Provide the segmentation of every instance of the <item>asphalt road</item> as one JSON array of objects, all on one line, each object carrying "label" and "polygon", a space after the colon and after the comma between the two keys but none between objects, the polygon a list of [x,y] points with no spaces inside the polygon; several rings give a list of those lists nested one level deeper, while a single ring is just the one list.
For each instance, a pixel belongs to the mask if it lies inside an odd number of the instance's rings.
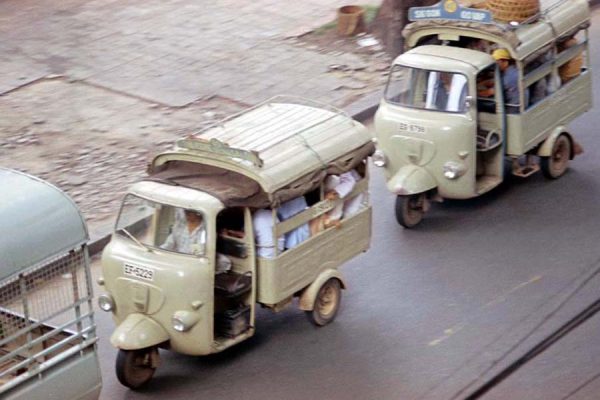
[{"label": "asphalt road", "polygon": [[[600,157],[600,140],[595,136],[600,117],[591,111],[571,126],[587,153],[573,161],[571,170],[558,181],[547,181],[539,174],[525,180],[511,179],[488,195],[470,201],[448,201],[434,207],[418,230],[407,231],[398,226],[393,217],[394,198],[386,191],[381,173],[374,170],[371,190],[374,212],[372,250],[341,268],[349,284],[336,322],[324,328],[313,328],[299,310],[292,307],[276,315],[260,309],[257,320],[257,336],[217,356],[191,357],[161,351],[162,362],[151,384],[137,393],[119,385],[114,374],[115,351],[107,342],[114,325],[107,314],[98,312],[101,364],[104,380],[102,399],[351,399],[463,399],[599,297],[600,278],[592,277],[584,286],[584,282],[600,264]],[[600,317],[595,316],[488,392],[483,399],[598,399],[600,380],[593,379],[600,371],[600,339],[596,333],[600,327]],[[600,83],[600,41],[594,44],[595,81]],[[591,39],[600,38],[600,24],[592,27]],[[600,21],[600,10],[595,11],[595,20]]]}]

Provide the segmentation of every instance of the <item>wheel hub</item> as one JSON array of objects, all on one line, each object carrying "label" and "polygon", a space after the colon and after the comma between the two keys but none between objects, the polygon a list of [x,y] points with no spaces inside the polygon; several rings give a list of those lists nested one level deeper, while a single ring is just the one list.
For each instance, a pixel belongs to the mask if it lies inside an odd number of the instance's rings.
[{"label": "wheel hub", "polygon": [[334,310],[336,302],[336,291],[331,287],[324,288],[324,289],[319,297],[318,304],[319,312],[324,315],[329,315]]}]

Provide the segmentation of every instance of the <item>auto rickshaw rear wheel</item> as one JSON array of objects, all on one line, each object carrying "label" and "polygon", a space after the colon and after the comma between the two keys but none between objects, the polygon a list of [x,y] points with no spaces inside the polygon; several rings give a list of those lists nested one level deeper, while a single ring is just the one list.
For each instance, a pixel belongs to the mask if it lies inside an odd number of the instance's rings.
[{"label": "auto rickshaw rear wheel", "polygon": [[552,179],[556,179],[562,176],[567,171],[571,154],[571,147],[572,145],[570,139],[565,135],[563,134],[558,137],[553,146],[551,155],[548,157],[541,157],[540,164],[543,175],[547,178]]},{"label": "auto rickshaw rear wheel", "polygon": [[339,280],[335,278],[330,278],[320,287],[315,300],[314,306],[312,311],[306,311],[306,314],[309,320],[316,326],[323,326],[333,321],[337,314],[341,300],[341,284]]},{"label": "auto rickshaw rear wheel", "polygon": [[119,350],[116,361],[116,374],[120,383],[132,389],[137,389],[149,381],[153,376],[156,369],[157,361],[159,356],[157,346],[136,350]]},{"label": "auto rickshaw rear wheel", "polygon": [[397,222],[405,228],[413,228],[421,222],[425,213],[425,208],[426,196],[424,192],[420,194],[412,195],[401,195],[396,197],[395,212]]}]

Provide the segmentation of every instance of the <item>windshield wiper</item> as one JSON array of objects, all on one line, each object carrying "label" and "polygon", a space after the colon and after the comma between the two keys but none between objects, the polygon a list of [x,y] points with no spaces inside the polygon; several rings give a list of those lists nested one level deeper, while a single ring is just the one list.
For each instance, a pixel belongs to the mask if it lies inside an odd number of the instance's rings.
[{"label": "windshield wiper", "polygon": [[128,237],[141,247],[147,251],[149,252],[153,252],[153,250],[149,247],[145,245],[140,241],[133,235],[124,228],[122,228],[121,231],[125,233]]}]

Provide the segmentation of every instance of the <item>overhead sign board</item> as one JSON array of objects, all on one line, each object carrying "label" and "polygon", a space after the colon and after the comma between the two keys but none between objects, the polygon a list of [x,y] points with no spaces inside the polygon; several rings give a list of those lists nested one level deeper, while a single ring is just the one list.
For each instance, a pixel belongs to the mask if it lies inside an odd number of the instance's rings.
[{"label": "overhead sign board", "polygon": [[489,24],[493,23],[492,15],[490,11],[463,7],[455,0],[444,0],[436,5],[429,7],[413,7],[409,9],[409,21],[432,20],[439,20],[441,19],[459,21],[473,22]]}]

